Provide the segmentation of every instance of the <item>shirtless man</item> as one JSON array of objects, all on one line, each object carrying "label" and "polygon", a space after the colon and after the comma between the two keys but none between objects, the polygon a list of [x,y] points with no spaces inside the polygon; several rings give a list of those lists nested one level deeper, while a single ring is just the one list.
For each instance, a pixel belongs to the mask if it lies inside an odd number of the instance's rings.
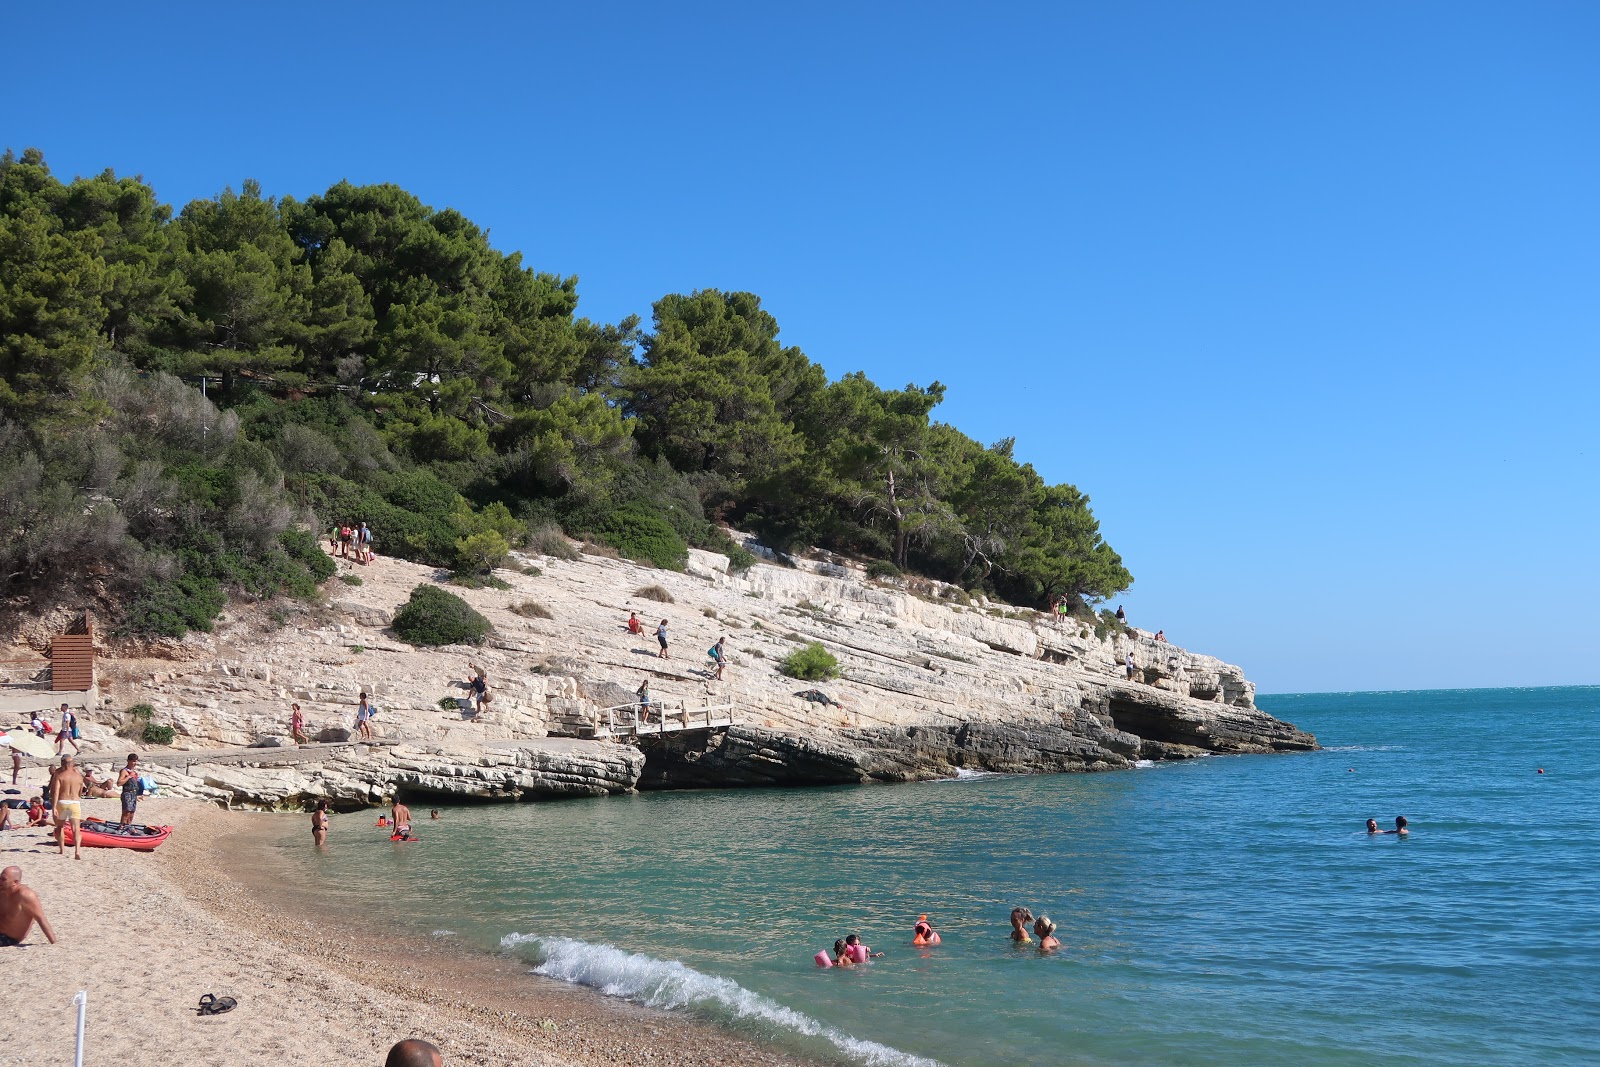
[{"label": "shirtless man", "polygon": [[411,814],[407,806],[397,800],[393,803],[391,815],[392,835],[402,840],[409,840],[411,829]]},{"label": "shirtless man", "polygon": [[443,1067],[442,1053],[434,1044],[421,1039],[410,1038],[401,1041],[390,1049],[385,1061],[385,1067]]},{"label": "shirtless man", "polygon": [[60,769],[55,774],[51,788],[51,795],[55,824],[54,835],[58,845],[58,854],[64,854],[64,831],[70,821],[74,835],[74,859],[81,859],[81,804],[84,781],[82,775],[74,765],[73,756],[62,756]]},{"label": "shirtless man", "polygon": [[35,921],[50,943],[54,944],[56,940],[53,930],[43,912],[35,891],[22,884],[20,867],[10,866],[0,871],[0,947],[19,946],[27,937]]}]

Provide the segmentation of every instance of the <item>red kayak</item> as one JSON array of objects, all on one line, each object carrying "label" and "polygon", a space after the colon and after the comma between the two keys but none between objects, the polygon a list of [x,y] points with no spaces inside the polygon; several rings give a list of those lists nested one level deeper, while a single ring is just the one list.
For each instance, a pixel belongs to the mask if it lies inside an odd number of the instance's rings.
[{"label": "red kayak", "polygon": [[[139,851],[152,851],[161,845],[174,829],[170,826],[153,826],[125,825],[94,820],[86,820],[81,823],[83,846],[123,848]],[[69,823],[65,828],[64,844],[75,845],[72,827]]]}]

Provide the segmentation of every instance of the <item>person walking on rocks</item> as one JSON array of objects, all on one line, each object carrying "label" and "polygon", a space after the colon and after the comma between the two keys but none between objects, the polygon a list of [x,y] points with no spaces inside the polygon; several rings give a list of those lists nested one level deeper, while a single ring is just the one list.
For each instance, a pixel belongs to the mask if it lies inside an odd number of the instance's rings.
[{"label": "person walking on rocks", "polygon": [[56,747],[58,756],[66,744],[71,744],[75,753],[82,752],[77,741],[79,732],[77,718],[66,703],[61,703],[60,708],[59,727],[57,733]]},{"label": "person walking on rocks", "polygon": [[371,547],[373,542],[373,535],[367,523],[363,521],[355,533],[358,561],[365,565],[372,561]]},{"label": "person walking on rocks", "polygon": [[668,622],[666,619],[662,619],[657,627],[656,634],[660,648],[658,658],[665,659],[669,659]]},{"label": "person walking on rocks", "polygon": [[122,825],[131,825],[135,813],[140,792],[140,778],[137,754],[129,754],[124,768],[119,771],[117,783],[120,788],[120,796],[122,812],[120,821]]},{"label": "person walking on rocks", "polygon": [[469,695],[468,700],[475,713],[482,713],[483,705],[491,701],[487,684],[486,672],[482,667],[469,662],[469,668],[473,673],[468,682]]},{"label": "person walking on rocks", "polygon": [[1131,681],[1134,679],[1136,670],[1131,649],[1126,652],[1126,672],[1127,680]]},{"label": "person walking on rocks", "polygon": [[639,709],[639,718],[641,722],[649,721],[651,698],[649,683],[649,678],[645,677],[636,691]]},{"label": "person walking on rocks", "polygon": [[373,713],[372,709],[368,701],[368,694],[363,690],[359,695],[359,700],[355,725],[357,736],[364,740],[370,740],[373,736],[369,723]]},{"label": "person walking on rocks", "polygon": [[299,703],[292,703],[291,707],[292,711],[290,722],[292,740],[297,744],[304,744],[308,742],[308,738],[305,732],[304,718]]},{"label": "person walking on rocks", "polygon": [[726,637],[722,636],[708,652],[715,664],[713,680],[722,680],[725,665],[725,647]]}]

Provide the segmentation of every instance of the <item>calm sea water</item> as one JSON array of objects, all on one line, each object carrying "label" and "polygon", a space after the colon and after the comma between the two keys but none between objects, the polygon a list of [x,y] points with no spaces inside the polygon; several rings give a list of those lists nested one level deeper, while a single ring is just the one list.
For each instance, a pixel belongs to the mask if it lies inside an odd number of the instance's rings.
[{"label": "calm sea water", "polygon": [[[315,855],[298,819],[274,857],[333,906],[377,908],[397,878],[406,883],[415,931],[521,956],[535,971],[650,1004],[693,1012],[819,1058],[845,1063],[1177,1065],[1546,1064],[1600,1063],[1600,761],[1594,738],[1600,687],[1263,697],[1265,708],[1317,734],[1327,750],[1313,754],[1215,758],[1100,775],[971,778],[912,786],[664,794],[534,805],[450,808],[411,845],[390,845],[367,814],[336,818],[328,854]],[[1065,948],[1048,958],[1007,942],[1007,912],[1019,903],[1055,918]],[[810,957],[851,931],[888,955],[863,969],[819,971]],[[911,948],[911,924],[926,911],[945,939],[932,951]],[[1366,835],[1367,816],[1389,826],[1398,813],[1411,820],[1410,837]]]}]

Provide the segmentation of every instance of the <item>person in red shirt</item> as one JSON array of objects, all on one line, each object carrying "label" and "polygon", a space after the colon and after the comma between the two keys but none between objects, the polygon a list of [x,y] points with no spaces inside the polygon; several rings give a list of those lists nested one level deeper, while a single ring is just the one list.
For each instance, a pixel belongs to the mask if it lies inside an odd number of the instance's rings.
[{"label": "person in red shirt", "polygon": [[634,635],[638,635],[642,634],[642,623],[638,618],[636,612],[631,612],[626,625],[629,633]]}]

